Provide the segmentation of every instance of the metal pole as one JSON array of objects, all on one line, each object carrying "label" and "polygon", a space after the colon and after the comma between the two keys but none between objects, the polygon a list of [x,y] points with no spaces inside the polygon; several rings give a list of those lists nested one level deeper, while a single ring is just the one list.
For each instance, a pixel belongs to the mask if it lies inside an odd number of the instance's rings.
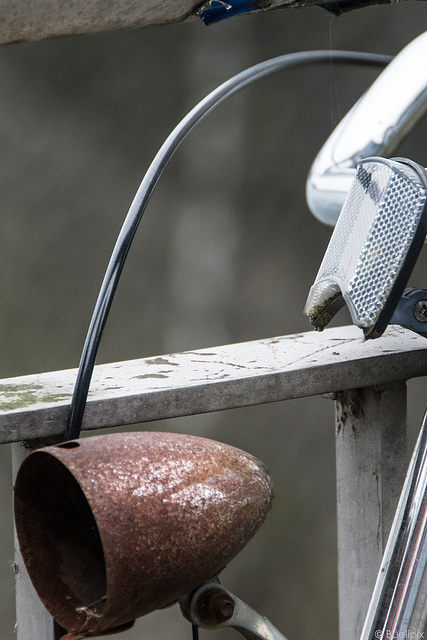
[{"label": "metal pole", "polygon": [[[54,640],[53,627],[53,620],[42,604],[33,587],[21,556],[15,532],[15,558],[13,567],[15,572],[16,590],[16,626],[17,640]],[[45,439],[42,441],[38,441],[30,443],[18,443],[12,445],[12,472],[14,480],[21,463],[26,456],[33,450],[47,444],[52,444],[52,439]]]}]

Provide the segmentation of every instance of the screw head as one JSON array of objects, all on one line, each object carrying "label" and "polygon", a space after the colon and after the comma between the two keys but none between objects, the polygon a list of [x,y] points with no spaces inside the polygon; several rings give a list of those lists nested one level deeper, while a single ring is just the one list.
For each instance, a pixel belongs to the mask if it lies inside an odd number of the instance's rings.
[{"label": "screw head", "polygon": [[427,300],[419,300],[414,306],[413,310],[413,314],[416,320],[422,323],[426,323],[427,321]]}]

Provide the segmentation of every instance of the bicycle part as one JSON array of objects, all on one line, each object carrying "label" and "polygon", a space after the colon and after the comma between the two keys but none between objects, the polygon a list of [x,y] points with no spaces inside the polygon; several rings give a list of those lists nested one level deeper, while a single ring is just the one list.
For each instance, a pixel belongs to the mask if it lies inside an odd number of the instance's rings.
[{"label": "bicycle part", "polygon": [[200,628],[211,630],[227,627],[231,627],[235,629],[248,640],[286,640],[282,634],[273,626],[269,620],[259,614],[221,585],[218,579],[205,584],[191,594],[180,599],[181,610],[185,618]]},{"label": "bicycle part", "polygon": [[203,3],[196,11],[196,13],[206,25],[214,23],[233,16],[262,10],[257,4],[256,0],[228,0],[228,2],[221,0],[209,0]]},{"label": "bicycle part", "polygon": [[427,595],[427,420],[426,413],[411,460],[385,551],[361,636],[362,640],[378,640],[390,638],[406,638],[423,639],[427,630],[427,611],[425,606]]},{"label": "bicycle part", "polygon": [[335,225],[355,174],[357,164],[363,159],[372,156],[390,155],[400,142],[427,110],[427,68],[425,64],[427,57],[427,31],[407,45],[378,77],[371,87],[349,112],[335,129],[318,154],[309,172],[306,189],[307,203],[314,216],[319,220],[329,225]]},{"label": "bicycle part", "polygon": [[427,289],[406,288],[397,306],[390,321],[390,324],[396,324],[411,330],[424,337],[427,337]]},{"label": "bicycle part", "polygon": [[417,164],[402,158],[388,160],[381,158],[368,158],[359,163],[356,175],[313,285],[310,290],[304,311],[316,329],[322,330],[345,301],[349,309],[354,324],[362,328],[366,338],[375,338],[381,335],[389,323],[422,247],[427,233],[427,171]]},{"label": "bicycle part", "polygon": [[141,432],[98,436],[46,447],[30,454],[21,465],[15,482],[15,522],[22,556],[39,597],[55,620],[75,637],[92,636],[130,624],[138,617],[171,604],[220,572],[254,535],[264,521],[273,499],[273,483],[264,465],[252,456],[233,447],[199,437],[169,433]]},{"label": "bicycle part", "polygon": [[218,87],[203,100],[179,123],[166,140],[152,162],[135,196],[124,222],[114,248],[99,292],[82,352],[68,419],[64,440],[70,440],[79,437],[89,388],[98,349],[118,283],[131,245],[140,222],[156,185],[173,154],[191,130],[213,109],[240,90],[257,80],[280,70],[300,67],[308,64],[321,63],[329,65],[333,62],[349,64],[364,64],[372,66],[385,66],[391,60],[390,56],[330,50],[303,52],[281,56],[256,65],[236,75]]}]

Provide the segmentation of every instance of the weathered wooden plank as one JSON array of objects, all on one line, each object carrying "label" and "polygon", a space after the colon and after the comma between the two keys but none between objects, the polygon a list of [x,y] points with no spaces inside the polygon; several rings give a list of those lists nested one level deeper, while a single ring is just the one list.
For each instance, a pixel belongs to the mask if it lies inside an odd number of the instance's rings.
[{"label": "weathered wooden plank", "polygon": [[[379,384],[427,374],[427,341],[413,333],[402,329],[389,328],[381,339],[365,342],[359,329],[352,327],[341,327],[320,332],[310,332],[182,353],[96,366],[82,429],[94,429],[194,414],[310,396]],[[0,442],[15,442],[63,433],[76,375],[75,369],[0,380]]]},{"label": "weathered wooden plank", "polygon": [[[46,38],[84,34],[141,27],[148,25],[158,25],[196,19],[196,10],[205,3],[198,0],[141,0],[137,3],[133,0],[111,0],[105,3],[98,0],[69,0],[65,3],[54,0],[39,0],[31,2],[24,0],[0,0],[0,13],[2,17],[0,24],[0,44],[16,42],[40,40]],[[262,11],[284,7],[295,7],[313,4],[321,4],[321,0],[258,0],[257,5]],[[364,0],[363,4],[375,4],[385,0]]]}]

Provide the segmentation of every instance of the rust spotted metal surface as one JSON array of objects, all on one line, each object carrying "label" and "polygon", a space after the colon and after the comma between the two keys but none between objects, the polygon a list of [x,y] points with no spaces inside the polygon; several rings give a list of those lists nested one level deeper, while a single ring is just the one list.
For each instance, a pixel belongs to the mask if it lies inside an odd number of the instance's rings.
[{"label": "rust spotted metal surface", "polygon": [[236,448],[200,437],[166,433],[144,432],[92,437],[36,451],[25,460],[18,474],[15,489],[15,517],[22,554],[35,587],[48,610],[74,636],[95,635],[131,622],[137,617],[172,603],[218,573],[250,540],[264,521],[273,499],[273,483],[264,465],[252,456]]}]

